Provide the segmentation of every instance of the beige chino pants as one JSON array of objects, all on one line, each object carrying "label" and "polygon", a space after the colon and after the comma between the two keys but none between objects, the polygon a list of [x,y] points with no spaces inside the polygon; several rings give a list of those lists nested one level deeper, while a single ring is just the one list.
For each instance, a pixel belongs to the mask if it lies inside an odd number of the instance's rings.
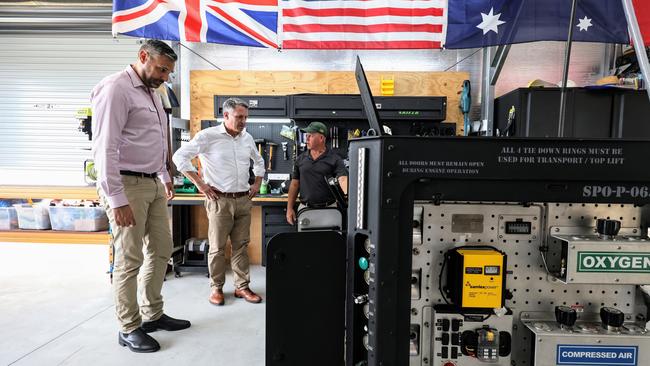
[{"label": "beige chino pants", "polygon": [[206,199],[205,205],[209,222],[208,236],[210,245],[208,259],[210,278],[210,285],[213,290],[222,289],[225,282],[225,273],[226,269],[225,250],[227,241],[229,236],[232,249],[231,265],[234,276],[234,284],[236,289],[248,288],[250,282],[249,261],[247,250],[250,239],[250,230],[252,201],[246,196],[235,198],[220,197],[216,200]]},{"label": "beige chino pants", "polygon": [[[114,252],[113,287],[116,313],[122,333],[130,333],[140,326],[143,319],[147,321],[156,320],[163,315],[163,302],[161,290],[167,266],[173,247],[167,208],[167,200],[163,183],[158,178],[147,178],[132,176],[121,176],[125,191],[137,225],[130,227],[116,226],[114,213],[100,189],[99,191],[109,218],[113,236]],[[137,295],[139,291],[141,305],[138,304]]]}]

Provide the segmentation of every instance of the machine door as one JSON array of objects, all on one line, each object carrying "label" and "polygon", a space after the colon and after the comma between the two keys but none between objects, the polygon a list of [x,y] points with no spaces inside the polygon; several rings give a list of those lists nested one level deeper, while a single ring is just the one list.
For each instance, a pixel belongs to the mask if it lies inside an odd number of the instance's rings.
[{"label": "machine door", "polygon": [[271,238],[267,247],[266,284],[267,288],[266,321],[266,365],[312,365],[335,366],[344,364],[345,281],[346,275],[346,243],[343,235],[335,231],[310,231],[293,233],[280,233]]}]

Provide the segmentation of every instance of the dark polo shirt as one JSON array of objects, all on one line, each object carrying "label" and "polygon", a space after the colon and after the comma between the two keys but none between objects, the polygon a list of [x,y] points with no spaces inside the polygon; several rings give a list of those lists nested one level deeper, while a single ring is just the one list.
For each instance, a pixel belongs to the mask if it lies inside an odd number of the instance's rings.
[{"label": "dark polo shirt", "polygon": [[291,178],[300,180],[300,201],[309,204],[316,204],[331,203],[335,201],[328,187],[324,177],[333,177],[348,176],[348,172],[344,165],[343,160],[338,154],[328,149],[315,160],[313,160],[308,150],[299,155],[295,162]]}]

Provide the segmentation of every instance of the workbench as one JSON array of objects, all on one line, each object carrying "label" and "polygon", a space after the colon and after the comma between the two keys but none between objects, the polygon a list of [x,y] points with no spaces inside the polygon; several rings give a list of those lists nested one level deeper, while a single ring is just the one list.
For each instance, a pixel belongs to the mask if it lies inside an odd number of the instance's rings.
[{"label": "workbench", "polygon": [[[265,245],[272,236],[281,231],[295,231],[284,221],[287,198],[279,196],[260,196],[253,198],[253,207],[251,213],[251,241],[249,245],[249,255],[251,264],[262,264]],[[205,200],[202,195],[194,194],[177,194],[176,198],[169,202],[172,215],[172,230],[175,246],[181,245],[187,239],[192,236],[199,237],[207,237],[206,227],[207,217],[202,206]],[[14,242],[68,244],[97,244],[104,245],[109,243],[109,232],[81,232],[42,230],[20,230],[0,231],[0,242]],[[82,187],[58,186],[0,186],[0,199],[41,199],[45,198],[68,199],[83,199],[94,200],[98,199],[96,188],[91,186]]]}]

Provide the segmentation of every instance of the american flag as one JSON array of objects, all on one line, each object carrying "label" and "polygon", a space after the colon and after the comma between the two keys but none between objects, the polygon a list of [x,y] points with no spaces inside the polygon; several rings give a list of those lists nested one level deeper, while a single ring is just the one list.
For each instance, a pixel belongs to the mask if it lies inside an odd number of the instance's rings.
[{"label": "american flag", "polygon": [[278,9],[277,0],[114,0],[113,5],[112,30],[114,34],[120,33],[133,36],[166,40],[219,43],[223,44],[278,48],[277,23]]},{"label": "american flag", "polygon": [[441,48],[446,30],[446,0],[281,0],[281,30],[282,48],[287,49],[408,49]]}]

